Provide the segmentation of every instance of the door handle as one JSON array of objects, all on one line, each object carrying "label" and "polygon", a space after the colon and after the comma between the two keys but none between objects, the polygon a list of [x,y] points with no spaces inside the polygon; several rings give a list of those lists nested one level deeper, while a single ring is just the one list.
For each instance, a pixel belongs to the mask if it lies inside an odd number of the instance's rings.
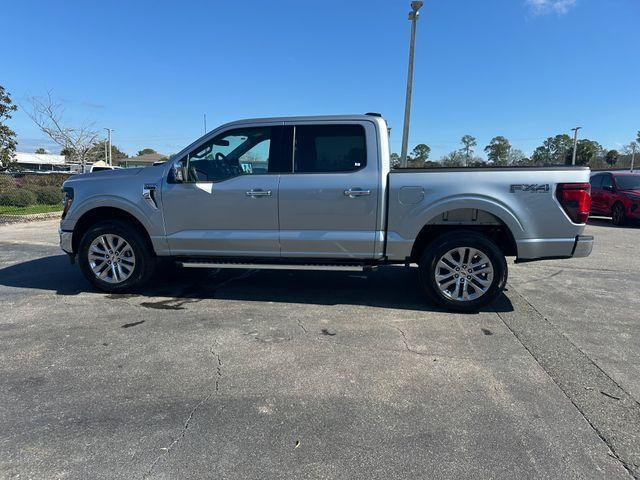
[{"label": "door handle", "polygon": [[371,190],[365,190],[357,188],[351,188],[344,191],[344,195],[349,197],[352,198],[363,196],[367,196],[371,195]]},{"label": "door handle", "polygon": [[246,192],[246,195],[252,197],[270,197],[273,195],[272,194],[271,190],[253,189]]}]

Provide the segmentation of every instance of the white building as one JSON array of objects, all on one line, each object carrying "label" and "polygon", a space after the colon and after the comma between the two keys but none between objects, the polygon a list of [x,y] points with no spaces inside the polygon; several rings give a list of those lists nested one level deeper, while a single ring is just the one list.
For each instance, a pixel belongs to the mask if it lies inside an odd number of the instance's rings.
[{"label": "white building", "polygon": [[17,165],[21,170],[32,171],[69,171],[71,166],[72,165],[66,163],[66,159],[64,155],[46,154],[41,154],[22,152],[16,152],[15,156]]}]

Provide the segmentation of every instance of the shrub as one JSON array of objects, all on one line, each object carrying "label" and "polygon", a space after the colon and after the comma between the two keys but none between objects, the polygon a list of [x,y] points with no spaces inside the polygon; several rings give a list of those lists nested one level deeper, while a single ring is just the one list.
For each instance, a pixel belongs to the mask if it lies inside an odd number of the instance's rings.
[{"label": "shrub", "polygon": [[5,206],[24,207],[36,204],[37,199],[36,194],[30,191],[19,188],[15,189],[8,190],[6,191],[0,192],[0,205]]},{"label": "shrub", "polygon": [[34,189],[29,187],[43,186],[54,186],[60,188],[62,184],[70,175],[64,174],[26,174],[25,176],[21,177],[19,181],[21,185],[22,185],[33,190]]},{"label": "shrub", "polygon": [[16,183],[15,179],[11,175],[3,174],[0,173],[0,194],[8,189],[10,189],[15,188],[17,184]]},{"label": "shrub", "polygon": [[31,187],[28,189],[36,195],[36,200],[38,204],[42,204],[51,205],[60,203],[62,200],[62,195],[61,191],[59,187],[51,186],[42,186],[38,187]]}]

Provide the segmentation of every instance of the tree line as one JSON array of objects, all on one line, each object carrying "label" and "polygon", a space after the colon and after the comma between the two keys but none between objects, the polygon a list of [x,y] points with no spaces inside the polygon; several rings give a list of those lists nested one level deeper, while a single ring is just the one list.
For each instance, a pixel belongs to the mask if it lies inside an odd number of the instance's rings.
[{"label": "tree line", "polygon": [[[477,139],[468,133],[460,138],[460,147],[445,155],[436,161],[430,159],[431,148],[427,144],[421,143],[416,145],[407,157],[407,166],[411,168],[468,167],[495,166],[537,166],[541,167],[562,164],[571,164],[573,153],[573,140],[568,134],[560,134],[547,138],[533,153],[530,157],[519,149],[512,146],[509,140],[503,136],[496,136],[483,148],[486,158],[476,155]],[[90,124],[69,126],[63,118],[64,106],[48,93],[46,97],[31,97],[30,108],[22,108],[44,134],[61,148],[61,153],[70,161],[83,164],[105,159],[105,141],[99,139],[97,130]],[[577,142],[576,155],[576,165],[590,166],[592,168],[629,167],[632,151],[640,152],[640,130],[637,137],[619,151],[606,149],[596,141],[588,139],[582,139]],[[0,168],[5,169],[14,160],[17,143],[15,133],[6,124],[17,107],[12,102],[10,94],[0,85]],[[113,160],[124,160],[128,156],[113,144],[111,150]],[[391,166],[397,169],[400,165],[400,156],[396,153],[391,153]],[[142,149],[138,154],[158,153],[151,149]],[[35,153],[43,153],[44,149],[40,149]]]},{"label": "tree line", "polygon": [[[532,155],[528,156],[518,148],[513,147],[508,139],[503,136],[495,136],[483,149],[486,155],[486,159],[476,155],[477,139],[471,135],[466,134],[461,139],[459,148],[443,156],[436,161],[430,159],[431,148],[423,143],[416,145],[407,158],[407,168],[442,168],[465,167],[508,166],[533,166],[542,167],[556,165],[572,164],[574,141],[568,134],[559,134],[545,139],[543,143],[535,149]],[[629,167],[633,151],[640,153],[640,131],[637,131],[637,137],[619,151],[606,149],[596,141],[588,139],[577,140],[575,165],[588,166],[592,168]],[[392,168],[400,168],[400,156],[396,153],[391,153]]]}]

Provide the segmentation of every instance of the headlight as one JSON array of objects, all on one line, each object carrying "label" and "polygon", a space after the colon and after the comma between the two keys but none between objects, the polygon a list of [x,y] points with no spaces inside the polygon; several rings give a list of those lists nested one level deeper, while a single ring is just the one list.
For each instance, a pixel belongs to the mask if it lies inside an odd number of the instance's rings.
[{"label": "headlight", "polygon": [[62,219],[65,218],[72,204],[74,196],[74,190],[70,187],[62,187],[63,197],[63,206]]}]

